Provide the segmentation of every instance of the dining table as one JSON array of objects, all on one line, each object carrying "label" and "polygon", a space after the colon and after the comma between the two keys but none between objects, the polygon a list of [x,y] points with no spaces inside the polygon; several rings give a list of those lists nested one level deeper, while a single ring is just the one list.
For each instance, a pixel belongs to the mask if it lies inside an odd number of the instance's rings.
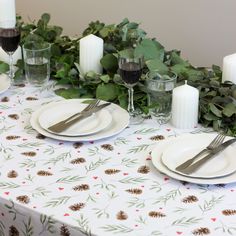
[{"label": "dining table", "polygon": [[153,164],[153,149],[157,155],[163,148],[163,143],[170,145],[183,135],[194,135],[214,133],[211,128],[204,128],[200,124],[192,129],[176,129],[170,123],[159,125],[156,119],[147,117],[138,125],[128,125],[113,135],[101,138],[86,140],[65,140],[55,139],[39,132],[32,127],[32,114],[45,105],[65,99],[56,95],[55,90],[57,86],[53,81],[40,87],[34,87],[26,83],[11,87],[0,95],[0,236],[47,236],[51,235],[62,236],[81,236],[85,235],[100,236],[160,236],[172,236],[211,235],[215,236],[230,235],[236,235],[236,181],[222,182],[186,181],[185,177],[175,178],[173,174],[164,173]]}]

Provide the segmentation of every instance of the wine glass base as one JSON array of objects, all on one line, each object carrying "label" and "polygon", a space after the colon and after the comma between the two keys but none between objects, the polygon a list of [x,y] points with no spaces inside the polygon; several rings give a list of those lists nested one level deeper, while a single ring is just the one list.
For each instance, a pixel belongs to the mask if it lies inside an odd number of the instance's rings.
[{"label": "wine glass base", "polygon": [[129,113],[130,117],[129,124],[132,125],[137,125],[143,122],[144,120],[144,116],[143,118],[141,113]]}]

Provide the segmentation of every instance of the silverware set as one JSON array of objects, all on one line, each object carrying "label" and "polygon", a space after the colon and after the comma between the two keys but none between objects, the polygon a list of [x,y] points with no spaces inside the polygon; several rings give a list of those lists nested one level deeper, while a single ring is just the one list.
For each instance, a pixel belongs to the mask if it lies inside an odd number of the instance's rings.
[{"label": "silverware set", "polygon": [[218,134],[211,142],[209,145],[193,157],[190,159],[189,159],[175,168],[175,170],[184,174],[190,174],[196,171],[209,160],[217,154],[224,150],[229,146],[235,142],[236,142],[236,138],[228,140],[229,141],[223,142],[226,136],[223,134]]},{"label": "silverware set", "polygon": [[106,103],[99,105],[100,101],[100,100],[95,99],[97,100],[94,100],[81,111],[61,121],[57,123],[52,125],[53,126],[48,127],[49,130],[56,133],[60,133],[65,130],[72,126],[74,124],[88,117],[104,108],[109,105],[110,105],[110,103]]}]

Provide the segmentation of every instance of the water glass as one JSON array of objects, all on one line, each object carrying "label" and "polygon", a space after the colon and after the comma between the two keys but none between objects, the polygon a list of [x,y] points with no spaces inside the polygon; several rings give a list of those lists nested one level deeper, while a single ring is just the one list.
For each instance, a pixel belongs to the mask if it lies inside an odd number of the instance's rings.
[{"label": "water glass", "polygon": [[156,118],[159,124],[164,124],[168,122],[170,120],[171,116],[172,95],[172,91],[174,88],[176,84],[177,75],[175,73],[169,72],[165,75],[161,75],[156,72],[149,72],[146,77],[147,77],[145,82],[148,99],[149,112],[152,117]]},{"label": "water glass", "polygon": [[23,46],[24,63],[25,69],[26,79],[31,85],[36,86],[40,86],[45,85],[48,81],[50,77],[50,50],[51,46],[49,43],[45,42],[35,42],[31,41],[26,43]]}]

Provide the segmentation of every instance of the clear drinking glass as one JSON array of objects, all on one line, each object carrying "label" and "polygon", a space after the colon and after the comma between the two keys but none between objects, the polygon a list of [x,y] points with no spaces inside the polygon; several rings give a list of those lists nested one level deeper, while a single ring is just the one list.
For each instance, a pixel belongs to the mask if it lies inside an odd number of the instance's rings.
[{"label": "clear drinking glass", "polygon": [[51,54],[50,51],[51,47],[50,43],[44,42],[39,42],[29,41],[23,45],[23,50],[24,60],[26,79],[30,84],[37,87],[37,86],[41,86],[45,85],[48,81],[50,77],[50,58]]},{"label": "clear drinking glass", "polygon": [[127,109],[129,113],[130,117],[130,124],[136,124],[140,123],[143,119],[141,115],[141,111],[135,110],[134,106],[133,97],[134,90],[133,88],[138,82],[142,74],[143,64],[144,64],[143,59],[143,57],[126,58],[120,57],[119,60],[119,72],[123,81],[125,85],[128,89],[128,107]]},{"label": "clear drinking glass", "polygon": [[9,68],[10,66],[9,73],[9,77],[11,81],[12,84],[13,82],[14,75],[13,60],[13,55],[14,53],[17,49],[19,45],[20,41],[20,29],[17,27],[13,28],[0,28],[0,45],[5,52],[9,55]]},{"label": "clear drinking glass", "polygon": [[149,112],[153,118],[157,119],[158,124],[164,124],[168,122],[170,120],[171,116],[172,95],[172,91],[174,88],[176,84],[177,75],[173,72],[169,72],[165,75],[161,75],[156,72],[149,72],[146,77],[147,77],[145,82],[148,98]]}]

